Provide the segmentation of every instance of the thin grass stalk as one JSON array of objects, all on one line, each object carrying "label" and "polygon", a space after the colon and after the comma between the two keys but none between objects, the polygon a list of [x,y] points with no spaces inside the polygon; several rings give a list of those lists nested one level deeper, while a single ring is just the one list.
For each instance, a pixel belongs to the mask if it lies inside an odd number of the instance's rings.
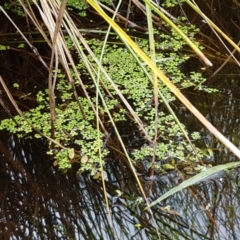
[{"label": "thin grass stalk", "polygon": [[[238,60],[237,62],[237,60],[234,56],[235,51],[236,53],[236,49],[234,49],[227,58],[222,64],[221,66],[216,69],[218,70],[215,70],[207,80],[209,81],[210,80],[217,74],[219,73],[217,72],[220,72],[231,59],[232,58],[234,57],[235,60],[239,67],[240,67],[240,64]],[[240,44],[240,40],[237,45],[239,46]]]},{"label": "thin grass stalk", "polygon": [[[92,103],[91,99],[88,94],[80,77],[78,72],[71,55],[67,46],[67,44],[64,39],[65,44],[63,45],[64,47],[65,53],[72,67],[76,77],[79,82],[86,97],[87,98],[90,105],[94,112],[96,113],[96,110],[93,103]],[[78,37],[74,34],[76,33],[79,35],[77,28],[75,26],[68,15],[66,14],[64,15],[66,22],[63,22],[63,24],[69,35],[73,41],[76,48],[77,52],[78,50],[77,49],[81,49],[81,48],[77,40]],[[65,59],[63,66],[64,68],[70,83],[73,89],[74,94],[80,110],[82,113],[84,119],[85,117],[80,101],[79,103],[79,101],[76,90],[75,91],[74,81],[71,71],[70,71],[68,62],[65,57],[64,59]],[[103,124],[100,119],[101,126],[104,132],[107,132]]]},{"label": "thin grass stalk", "polygon": [[[100,165],[101,173],[102,183],[104,194],[105,201],[107,206],[108,214],[111,225],[115,236],[115,239],[118,239],[117,235],[113,226],[112,216],[111,215],[109,203],[107,196],[106,186],[105,181],[104,174],[104,170],[103,165],[101,159],[102,161],[101,147],[99,143],[99,151]],[[96,95],[96,113],[98,116],[99,112],[99,94],[100,90],[99,86],[100,82],[101,68],[99,67],[98,69],[96,83],[96,90],[97,88]],[[102,66],[102,61],[104,53],[104,50],[106,46],[109,35],[111,30],[111,26],[109,26],[107,31],[105,37],[102,48],[101,53],[99,60],[99,61]],[[113,16],[112,18],[113,22],[121,5],[122,1],[119,1]],[[98,131],[98,137],[100,143],[100,133],[99,122],[99,118],[96,118],[97,129]]]},{"label": "thin grass stalk", "polygon": [[240,47],[231,40],[226,34],[211,21],[200,9],[196,4],[195,2],[195,5],[189,0],[186,0],[186,3],[196,11],[207,23],[208,24],[213,28],[231,44],[234,48],[235,49],[240,53]]},{"label": "thin grass stalk", "polygon": [[[135,27],[133,28],[138,29],[142,31],[146,31],[148,30],[144,27],[140,26],[135,23],[131,21],[126,17],[122,16],[122,15],[117,13],[118,20],[119,18],[120,20],[125,22],[125,26],[127,25],[129,27]],[[99,5],[104,9],[105,9],[112,14],[114,14],[114,11],[100,2],[98,2]]]},{"label": "thin grass stalk", "polygon": [[[183,127],[176,115],[169,104],[168,101],[163,94],[162,94],[160,89],[158,89],[158,95],[160,96],[164,103],[166,107],[175,120],[181,130],[184,135],[184,136],[190,145],[198,160],[200,164],[204,165],[204,164],[200,158],[199,158],[195,148],[190,139],[187,132],[186,131]],[[137,57],[137,53],[134,52],[130,45],[128,45],[128,42],[126,42],[123,40],[124,43],[135,59],[141,67],[145,74],[148,78],[151,83],[153,84],[153,77],[150,75],[145,66],[148,64],[145,62],[141,62],[138,56]],[[162,58],[164,59],[159,59],[155,60],[156,62],[165,61],[171,60],[173,58]],[[152,140],[150,143],[153,144]]]},{"label": "thin grass stalk", "polygon": [[[174,22],[178,22],[178,20],[172,15],[163,8],[159,6],[160,2],[159,0],[159,3],[155,3],[153,2],[151,3],[159,9]],[[140,2],[138,1],[140,0],[132,0],[132,1],[136,6],[139,9],[145,14],[146,10],[145,6]],[[153,20],[157,20],[155,21],[159,22],[159,18],[152,13]]]},{"label": "thin grass stalk", "polygon": [[0,9],[5,15],[13,25],[16,29],[26,42],[32,50],[33,52],[41,62],[47,70],[48,68],[49,70],[49,68],[40,55],[38,51],[28,40],[24,35],[22,32],[17,26],[14,22],[2,7],[1,5],[0,8]]},{"label": "thin grass stalk", "polygon": [[168,18],[165,14],[160,11],[148,0],[144,0],[144,2],[150,6],[158,15],[178,33],[183,39],[193,50],[203,61],[207,66],[212,66],[212,64],[209,60],[202,52],[198,47],[196,47],[194,43],[173,23],[173,21]]},{"label": "thin grass stalk", "polygon": [[[91,78],[93,81],[95,85],[98,92],[99,97],[100,97],[107,114],[115,132],[118,138],[124,153],[120,153],[122,154],[126,157],[129,163],[131,169],[138,184],[141,192],[146,202],[148,203],[148,201],[145,193],[137,174],[132,162],[133,162],[128,153],[127,149],[126,149],[121,137],[121,136],[118,131],[117,127],[111,114],[110,111],[109,111],[104,98],[100,90],[97,86],[98,81],[96,80],[94,74],[93,76],[93,72],[89,71]],[[103,70],[103,69],[100,64],[99,67],[102,72]],[[150,213],[154,220],[153,214],[151,210]],[[156,230],[157,229],[157,225],[154,219]],[[86,65],[87,69],[89,66]],[[114,150],[118,151],[117,149]]]},{"label": "thin grass stalk", "polygon": [[78,37],[84,46],[85,48],[85,50],[87,50],[89,54],[93,59],[101,68],[102,73],[104,74],[107,79],[111,84],[114,89],[117,93],[126,107],[134,118],[139,127],[142,131],[149,142],[153,142],[151,138],[146,131],[143,126],[143,124],[141,120],[137,115],[121,92],[118,88],[114,82],[101,65],[96,57],[88,45],[85,40],[79,32],[75,32],[78,36]]},{"label": "thin grass stalk", "polygon": [[63,146],[63,145],[51,138],[44,134],[34,126],[33,125],[25,116],[23,112],[21,111],[16,102],[12,96],[12,95],[6,85],[4,81],[0,75],[0,82],[10,101],[19,115],[30,125],[32,129],[33,129],[40,135],[47,139],[51,142],[57,145],[61,148],[63,149],[67,149],[67,148]]},{"label": "thin grass stalk", "polygon": [[[47,43],[49,46],[50,48],[51,44],[50,41],[45,33],[45,32],[42,28],[41,24],[39,24],[39,22],[35,16],[34,12],[31,7],[31,3],[30,5],[28,1],[27,0],[28,7],[25,6],[26,3],[21,0],[19,0],[19,2],[23,8],[25,12],[26,14],[27,12],[28,18],[29,16],[31,20],[34,25],[38,30],[40,32],[44,39]],[[37,7],[39,11],[39,7],[36,3],[36,1],[33,1],[36,6],[37,6]]]},{"label": "thin grass stalk", "polygon": [[[152,72],[153,92],[154,96],[155,114],[154,127],[155,135],[153,141],[153,153],[151,167],[151,178],[154,174],[154,169],[156,158],[157,139],[158,137],[158,103],[159,105],[158,96],[158,81],[156,73],[153,70]],[[152,20],[151,8],[146,4],[146,13],[147,17],[148,29],[149,42],[151,59],[154,64],[156,64],[156,63],[155,42],[154,37],[153,27]]]},{"label": "thin grass stalk", "polygon": [[[228,61],[232,58],[238,65],[239,67],[240,65],[240,63],[239,62],[234,55],[234,54],[237,50],[236,48],[231,52],[229,48],[226,45],[219,35],[216,31],[212,26],[210,23],[209,26],[217,37],[222,44],[229,54],[229,57],[224,62],[218,69],[213,73],[215,74],[222,69],[223,65],[224,67],[226,63],[227,64]],[[203,82],[194,88],[198,89],[199,85],[201,85]],[[194,2],[198,9],[200,10],[195,2]],[[214,75],[212,74],[210,78],[206,79],[208,80]],[[236,45],[239,46],[239,43]]]},{"label": "thin grass stalk", "polygon": [[88,3],[107,21],[113,28],[121,38],[122,39],[128,43],[133,49],[152,70],[156,72],[157,75],[165,84],[175,95],[185,106],[185,107],[189,109],[208,130],[218,139],[230,150],[239,158],[240,158],[240,150],[234,145],[222,134],[196,109],[189,101],[180,91],[165,75],[161,70],[157,68],[157,67],[148,57],[137,45],[116,23],[112,21],[102,9],[92,0],[88,0]]},{"label": "thin grass stalk", "polygon": [[[55,93],[54,95],[55,90],[55,86],[57,77],[57,71],[59,62],[58,57],[57,44],[56,46],[58,36],[60,36],[59,33],[61,24],[66,6],[66,0],[62,0],[59,10],[59,14],[58,14],[55,27],[52,41],[52,45],[51,47],[52,51],[50,63],[49,72],[48,82],[49,98],[50,113],[51,119],[51,138],[55,139],[54,132],[54,124],[56,117],[55,106],[56,108],[55,97]],[[53,78],[53,64],[55,58],[55,66],[54,81]]]},{"label": "thin grass stalk", "polygon": [[[106,103],[102,94],[98,86],[99,82],[99,80],[96,80],[94,75],[92,71],[90,70],[89,69],[90,66],[86,63],[88,62],[84,62],[84,63],[87,68],[92,80],[93,80],[94,83],[98,92],[99,97],[100,97],[107,114],[108,114],[110,121],[117,136],[120,142],[122,148],[124,152],[124,155],[127,159],[138,184],[141,192],[146,202],[148,203],[148,202],[147,198],[137,174],[133,165],[132,162],[131,158],[130,158],[123,142],[111,114],[108,109]],[[101,65],[99,61],[91,51],[90,48],[88,51],[94,59],[98,65],[101,71],[107,78],[108,79],[110,78]],[[154,219],[156,229],[157,229],[157,225]],[[153,214],[151,210],[150,213],[152,216],[153,218]],[[86,45],[87,47],[89,46],[87,45]],[[87,59],[88,58],[84,59],[87,60]],[[160,235],[159,238],[160,240]]]},{"label": "thin grass stalk", "polygon": [[[85,117],[84,112],[78,97],[74,84],[72,84],[74,81],[72,77],[72,75],[70,71],[68,62],[70,62],[74,68],[74,64],[70,53],[64,38],[62,31],[60,31],[60,25],[57,32],[58,34],[56,38],[56,52],[57,50],[56,61],[58,58],[58,54],[60,59],[59,60],[64,68],[68,78],[70,84],[71,84],[75,98],[81,113],[82,113],[83,117],[84,119]],[[54,5],[50,0],[48,6],[45,1],[41,1],[43,11],[39,8],[40,13],[47,27],[51,37],[54,41],[54,36],[56,24],[59,14],[59,7],[61,4],[60,2],[58,6],[56,3]],[[48,80],[50,81],[49,85],[51,93],[50,94],[54,95],[54,87],[56,83],[57,71],[59,69],[55,69],[55,76],[53,82],[51,83],[52,79]],[[53,106],[50,106],[51,119],[54,120],[54,111]],[[50,99],[51,104],[54,104],[54,96],[51,96],[52,99]],[[62,14],[66,22],[65,14],[64,16],[63,12],[66,10],[62,8]],[[62,25],[66,26],[65,22],[63,21],[62,20]],[[53,16],[55,16],[56,22],[53,17]]]},{"label": "thin grass stalk", "polygon": [[[161,98],[168,109],[170,113],[174,118],[176,122],[180,128],[188,142],[192,148],[196,156],[201,164],[203,165],[203,163],[201,159],[199,158],[195,148],[192,143],[187,133],[180,122],[176,115],[170,106],[167,100],[161,93],[160,88],[158,91],[158,87],[156,83],[155,80],[157,80],[156,74],[153,71],[153,82],[152,80],[154,87],[154,96],[157,96],[156,95],[155,91],[156,87],[159,95],[160,93]],[[150,8],[148,4],[146,4],[146,8],[147,18],[150,22],[148,25],[148,29],[150,46],[151,58],[152,62],[156,64],[157,60],[152,56],[155,55],[155,51],[153,33],[153,27],[152,22],[150,18],[149,13]],[[156,98],[154,97],[155,99],[155,117],[158,112],[158,110],[156,107],[158,103],[158,98],[156,103]],[[143,69],[145,73],[149,78],[151,80],[149,75],[145,68]],[[156,140],[157,139],[154,139],[154,143]],[[157,119],[156,122],[155,124],[157,123]],[[155,127],[158,126],[156,125],[155,125]],[[135,55],[133,52],[132,53]],[[156,146],[155,144],[154,147]]]}]

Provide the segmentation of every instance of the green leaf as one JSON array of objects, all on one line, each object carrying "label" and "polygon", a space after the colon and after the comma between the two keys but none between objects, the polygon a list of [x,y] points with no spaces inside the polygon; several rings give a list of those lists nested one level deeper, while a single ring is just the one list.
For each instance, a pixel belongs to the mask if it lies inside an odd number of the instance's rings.
[{"label": "green leaf", "polygon": [[1,45],[0,43],[0,51],[5,50],[7,50],[11,48],[9,46]]},{"label": "green leaf", "polygon": [[73,159],[75,155],[75,153],[73,148],[69,149],[68,155],[70,159]]},{"label": "green leaf", "polygon": [[83,164],[88,162],[88,156],[87,155],[83,155],[81,159],[81,163],[83,163]]},{"label": "green leaf", "polygon": [[120,197],[122,194],[123,193],[119,190],[115,190],[118,196]]},{"label": "green leaf", "polygon": [[22,43],[18,45],[18,48],[24,48],[26,46],[24,45],[26,44]]},{"label": "green leaf", "polygon": [[163,165],[164,170],[173,170],[176,168],[174,166],[168,163],[164,164]]},{"label": "green leaf", "polygon": [[14,83],[13,86],[15,88],[19,89],[19,84],[18,83]]},{"label": "green leaf", "polygon": [[135,224],[136,229],[137,228],[140,228],[142,226],[140,225],[142,224],[139,223]]}]

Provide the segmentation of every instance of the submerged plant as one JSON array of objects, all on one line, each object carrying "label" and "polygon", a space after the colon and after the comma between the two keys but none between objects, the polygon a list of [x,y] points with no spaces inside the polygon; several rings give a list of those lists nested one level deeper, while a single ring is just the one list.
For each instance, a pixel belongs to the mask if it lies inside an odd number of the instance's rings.
[{"label": "submerged plant", "polygon": [[[106,157],[109,151],[109,146],[105,143],[106,137],[104,133],[100,133],[96,126],[96,117],[88,101],[85,97],[79,97],[83,110],[85,116],[83,116],[74,97],[71,84],[67,83],[67,78],[62,71],[58,71],[57,75],[58,79],[55,92],[56,98],[56,118],[54,122],[54,140],[58,142],[66,148],[62,149],[57,146],[47,152],[53,155],[56,160],[54,164],[59,166],[63,170],[69,169],[74,162],[80,165],[79,171],[91,170],[95,174],[99,169],[100,165],[105,162],[99,162]],[[102,66],[112,79],[114,83],[125,97],[137,115],[142,121],[147,134],[152,139],[155,133],[154,128],[155,124],[154,120],[155,108],[153,98],[153,90],[151,80],[147,74],[151,74],[151,70],[143,64],[138,62],[131,52],[126,48],[113,43],[107,43],[105,47],[102,41],[92,39],[87,42],[97,58],[100,58],[101,52],[104,47],[104,51],[102,62]],[[142,142],[140,149],[134,149],[130,152],[133,162],[140,161],[155,154],[157,159],[161,163],[170,158],[177,159],[180,161],[197,161],[196,154],[201,157],[205,154],[202,150],[193,151],[189,145],[185,140],[181,129],[171,114],[167,111],[161,98],[159,99],[158,114],[158,142],[155,150],[148,141],[144,140],[140,128],[137,132],[137,141]],[[204,82],[203,77],[198,73],[185,74],[182,70],[186,61],[190,58],[181,50],[187,45],[184,41],[179,39],[173,31],[171,35],[159,34],[156,29],[154,34],[158,35],[158,40],[155,44],[156,52],[157,65],[169,78],[173,79],[173,83],[181,89],[196,86]],[[111,123],[108,114],[109,111],[114,119],[115,124],[127,122],[134,126],[135,121],[124,107],[117,93],[103,73],[100,77],[101,83],[97,90],[92,81],[88,69],[80,57],[76,68],[86,82],[84,86],[91,96],[91,100],[98,107],[99,117],[107,129],[111,128]],[[16,134],[20,137],[34,137],[38,138],[43,137],[38,133],[34,133],[33,127],[37,129],[47,136],[51,136],[50,113],[49,98],[47,89],[45,92],[39,91],[37,98],[38,106],[25,113],[25,117],[31,122],[32,127],[21,117],[17,115],[14,119],[6,119],[1,122],[0,129],[6,129],[11,132]],[[175,97],[164,84],[159,83],[159,89],[169,103],[175,102]],[[141,49],[143,49],[147,55],[151,54],[149,48],[149,43],[147,39],[141,39],[136,37],[136,41]],[[96,91],[100,91],[104,98],[104,102],[96,100]],[[89,55],[88,59],[93,69],[98,69],[97,65]],[[189,26],[189,30],[184,26],[184,32],[193,34],[193,26]],[[75,80],[75,88],[80,89],[78,81],[74,73],[71,74]],[[69,157],[69,153],[73,149],[75,157]],[[71,39],[67,39],[69,47],[73,46]],[[81,160],[83,156],[87,156],[88,160],[86,162]],[[101,150],[101,160],[99,157],[99,147]],[[195,140],[201,136],[196,135]]]}]

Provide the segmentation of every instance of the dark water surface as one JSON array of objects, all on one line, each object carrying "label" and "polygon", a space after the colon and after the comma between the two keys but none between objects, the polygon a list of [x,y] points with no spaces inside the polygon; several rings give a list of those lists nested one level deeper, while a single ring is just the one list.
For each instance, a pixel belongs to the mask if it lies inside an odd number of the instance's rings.
[{"label": "dark water surface", "polygon": [[[104,199],[103,190],[101,181],[92,179],[88,173],[78,176],[74,169],[64,175],[52,166],[53,160],[44,154],[46,149],[42,142],[30,140],[22,141],[10,135],[6,135],[2,133],[0,139],[0,239],[100,239],[118,239],[123,240],[132,239],[212,239],[230,239],[240,239],[240,174],[239,169],[232,170],[227,173],[223,173],[214,178],[178,193],[152,208],[153,218],[149,211],[144,211],[145,204],[141,196],[139,188],[128,168],[115,157],[109,161],[106,167],[107,177],[106,186],[112,219],[109,219],[107,208]],[[240,101],[238,87],[234,81],[227,81],[216,99],[206,95],[197,96],[196,105],[202,109],[207,117],[231,140],[239,147],[239,107]],[[141,183],[150,201],[155,200],[169,189],[178,184],[180,180],[176,172],[170,174],[156,177],[152,183],[140,175]],[[214,164],[218,164],[238,160],[227,151],[209,134],[204,139],[206,145],[215,150]],[[201,128],[203,133],[207,132],[189,115],[189,125]],[[116,189],[122,192],[121,196],[117,194]],[[170,206],[170,211],[165,210],[165,206]],[[156,226],[161,237],[159,238],[156,232]]]}]

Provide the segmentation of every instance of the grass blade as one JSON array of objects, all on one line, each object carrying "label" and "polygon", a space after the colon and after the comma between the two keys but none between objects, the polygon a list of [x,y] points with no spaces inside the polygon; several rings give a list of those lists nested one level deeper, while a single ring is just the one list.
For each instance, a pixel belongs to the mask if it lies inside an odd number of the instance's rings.
[{"label": "grass blade", "polygon": [[229,163],[221,165],[215,166],[205,171],[200,173],[189,179],[183,182],[176,187],[172,188],[171,190],[167,192],[156,200],[150,204],[144,209],[147,209],[153,206],[170,196],[171,196],[176,193],[202,180],[203,180],[211,175],[216,173],[222,170],[228,169],[234,167],[236,167],[240,165],[240,162],[231,162],[233,163]]}]

